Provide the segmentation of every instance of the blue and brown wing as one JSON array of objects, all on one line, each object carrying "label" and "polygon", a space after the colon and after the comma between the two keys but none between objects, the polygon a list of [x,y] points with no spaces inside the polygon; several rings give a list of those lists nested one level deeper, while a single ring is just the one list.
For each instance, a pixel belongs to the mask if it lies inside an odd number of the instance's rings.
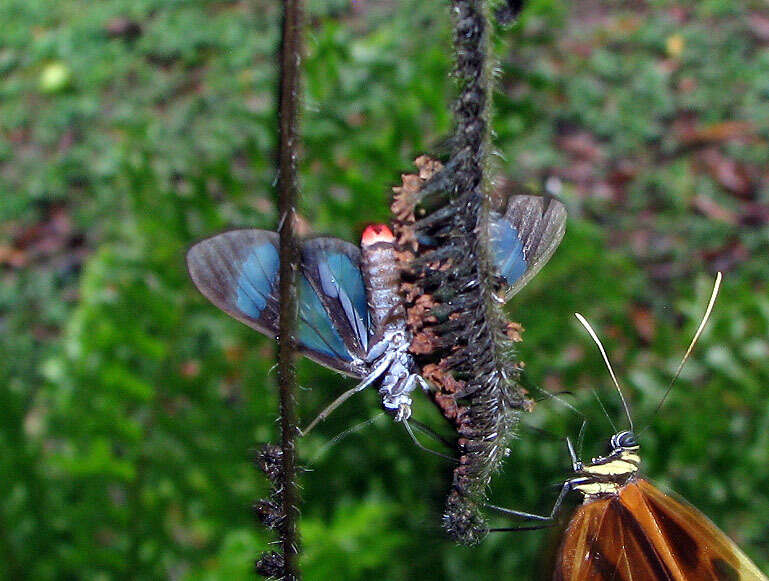
[{"label": "blue and brown wing", "polygon": [[370,329],[369,310],[361,267],[361,253],[358,247],[348,242],[333,238],[319,237],[306,240],[302,247],[302,265],[303,273],[316,291],[346,345],[361,358],[367,353]]},{"label": "blue and brown wing", "polygon": [[[203,295],[218,307],[240,321],[275,340],[278,334],[279,308],[278,292],[279,270],[278,235],[274,232],[259,230],[234,230],[202,241],[192,247],[187,254],[187,263],[191,278]],[[308,357],[327,367],[358,378],[366,373],[360,362],[365,353],[361,350],[358,339],[343,336],[350,325],[344,306],[337,309],[328,307],[335,301],[321,296],[324,282],[315,279],[319,269],[326,273],[325,267],[319,265],[327,254],[332,261],[327,267],[329,272],[339,271],[344,284],[340,288],[353,288],[347,295],[355,297],[352,309],[358,317],[361,302],[355,292],[364,283],[355,280],[355,252],[350,251],[350,265],[337,266],[329,253],[319,252],[311,242],[303,251],[303,268],[297,277],[298,305],[297,340],[300,351]],[[326,288],[335,283],[326,281]],[[358,267],[357,276],[361,276]]]},{"label": "blue and brown wing", "polygon": [[488,235],[490,254],[498,274],[504,283],[503,295],[505,301],[509,300],[529,282],[549,260],[562,240],[565,230],[567,214],[563,203],[552,197],[533,195],[511,195],[498,202],[497,208],[490,213]]}]

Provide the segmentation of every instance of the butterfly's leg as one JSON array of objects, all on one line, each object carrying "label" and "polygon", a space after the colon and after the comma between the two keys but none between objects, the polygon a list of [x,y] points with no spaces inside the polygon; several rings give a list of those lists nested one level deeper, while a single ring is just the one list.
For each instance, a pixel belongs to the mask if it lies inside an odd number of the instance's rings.
[{"label": "butterfly's leg", "polygon": [[[487,504],[488,507],[508,515],[519,517],[531,520],[553,520],[560,510],[561,506],[566,495],[572,488],[575,483],[581,482],[580,478],[565,481],[563,485],[549,516],[539,515],[514,510]],[[578,458],[570,438],[566,437],[566,442],[572,462],[573,470],[579,473],[583,468],[583,463]]]},{"label": "butterfly's leg", "polygon": [[566,495],[571,489],[572,485],[572,481],[566,481],[563,485],[559,494],[549,515],[539,515],[497,506],[496,505],[486,504],[487,507],[507,515],[523,518],[527,520],[546,521],[554,520],[560,509]]},{"label": "butterfly's leg", "polygon": [[365,378],[361,383],[341,395],[322,411],[318,415],[304,430],[301,430],[301,436],[305,435],[310,431],[321,421],[325,419],[340,405],[350,397],[366,388],[383,374],[392,362],[395,356],[395,351],[385,355]]},{"label": "butterfly's leg", "polygon": [[[586,426],[587,424],[587,420],[583,420],[578,434],[576,452],[577,457],[582,454]],[[572,462],[574,459],[572,456]]]},{"label": "butterfly's leg", "polygon": [[504,514],[511,516],[523,518],[527,520],[548,521],[552,520],[552,516],[547,516],[524,512],[497,506],[486,503],[486,507]]},{"label": "butterfly's leg", "polygon": [[550,515],[550,519],[554,519],[560,511],[563,502],[566,496],[571,489],[573,484],[571,480],[567,480],[563,485],[559,494],[554,504]]},{"label": "butterfly's leg", "polygon": [[567,445],[572,462],[573,470],[575,472],[580,472],[583,468],[583,464],[581,460],[579,460],[572,444],[571,439],[567,437],[566,439]]},{"label": "butterfly's leg", "polygon": [[553,516],[547,516],[540,514],[533,514],[529,512],[524,512],[521,510],[514,510],[511,508],[506,508],[492,504],[486,504],[486,507],[506,515],[519,517],[528,520],[539,520],[543,521],[548,520],[553,520]]}]

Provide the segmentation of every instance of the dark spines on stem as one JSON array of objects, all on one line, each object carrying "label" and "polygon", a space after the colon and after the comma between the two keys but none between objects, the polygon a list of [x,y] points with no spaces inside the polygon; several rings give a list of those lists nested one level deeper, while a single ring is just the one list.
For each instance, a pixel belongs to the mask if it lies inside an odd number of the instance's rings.
[{"label": "dark spines on stem", "polygon": [[281,522],[284,517],[281,504],[275,500],[271,499],[261,499],[254,504],[253,509],[254,515],[261,524],[268,528],[276,528]]},{"label": "dark spines on stem", "polygon": [[285,562],[282,553],[271,551],[263,553],[255,563],[255,573],[264,577],[277,579],[285,577]]},{"label": "dark spines on stem", "polygon": [[253,460],[255,464],[273,484],[278,483],[280,478],[282,459],[282,449],[278,446],[274,444],[264,444],[254,455]]}]

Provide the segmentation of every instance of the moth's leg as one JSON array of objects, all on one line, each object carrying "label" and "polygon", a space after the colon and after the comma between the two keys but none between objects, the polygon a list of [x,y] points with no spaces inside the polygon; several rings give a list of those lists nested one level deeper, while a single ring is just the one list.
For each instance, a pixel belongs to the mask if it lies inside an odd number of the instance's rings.
[{"label": "moth's leg", "polygon": [[396,303],[388,310],[385,316],[382,320],[382,326],[385,326],[389,323],[394,321],[396,312],[402,305],[401,303]]},{"label": "moth's leg", "polygon": [[416,380],[420,385],[425,393],[432,393],[436,389],[420,375],[415,374]]},{"label": "moth's leg", "polygon": [[411,392],[414,388],[417,380],[416,379],[417,376],[414,374],[409,374],[406,379],[404,385],[402,392],[407,394]]},{"label": "moth's leg", "polygon": [[372,343],[366,355],[365,360],[368,364],[374,361],[384,354],[391,346],[393,337],[398,332],[389,331],[382,334],[381,338],[374,341],[372,337]]},{"label": "moth's leg", "polygon": [[350,397],[366,388],[383,374],[392,362],[395,356],[394,352],[386,354],[364,379],[361,383],[342,394],[321,412],[318,415],[305,429],[300,431],[300,435],[303,436],[310,432],[319,422],[324,420],[340,405]]},{"label": "moth's leg", "polygon": [[408,434],[412,440],[415,445],[422,450],[440,457],[451,461],[457,463],[457,459],[428,448],[419,442],[412,430],[407,419],[404,419],[402,422]]},{"label": "moth's leg", "polygon": [[403,306],[399,303],[392,306],[386,313],[376,332],[371,338],[370,344],[373,344],[386,339],[395,332],[403,331],[402,329],[390,330],[387,329],[387,325],[392,321],[398,308]]},{"label": "moth's leg", "polygon": [[420,431],[441,444],[446,448],[453,451],[455,448],[454,444],[446,439],[430,427],[423,423],[413,418],[409,418],[409,423],[412,427],[416,428]]}]

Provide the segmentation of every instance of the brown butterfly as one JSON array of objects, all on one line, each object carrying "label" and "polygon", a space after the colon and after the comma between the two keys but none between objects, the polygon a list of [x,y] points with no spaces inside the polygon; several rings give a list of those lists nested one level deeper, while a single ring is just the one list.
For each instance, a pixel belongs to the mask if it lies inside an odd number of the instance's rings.
[{"label": "brown butterfly", "polygon": [[632,431],[622,431],[611,438],[612,453],[584,465],[575,459],[575,477],[566,482],[565,489],[577,491],[584,496],[584,501],[571,518],[558,550],[553,579],[559,581],[613,580],[618,581],[701,581],[749,581],[767,579],[741,550],[703,514],[690,505],[665,494],[639,475],[639,445]]},{"label": "brown butterfly", "polygon": [[[695,508],[664,493],[639,475],[640,458],[638,442],[634,433],[628,407],[602,345],[586,320],[578,314],[578,318],[598,345],[623,402],[632,429],[615,433],[610,440],[610,453],[585,464],[578,459],[571,442],[567,439],[575,476],[566,481],[550,515],[542,516],[495,507],[505,513],[531,520],[548,521],[555,518],[567,493],[573,490],[583,495],[583,504],[577,509],[569,522],[557,553],[553,581],[748,581],[769,580],[739,548],[703,514]],[[704,327],[715,300],[721,280],[719,273],[705,316],[668,390],[677,377]]]}]

